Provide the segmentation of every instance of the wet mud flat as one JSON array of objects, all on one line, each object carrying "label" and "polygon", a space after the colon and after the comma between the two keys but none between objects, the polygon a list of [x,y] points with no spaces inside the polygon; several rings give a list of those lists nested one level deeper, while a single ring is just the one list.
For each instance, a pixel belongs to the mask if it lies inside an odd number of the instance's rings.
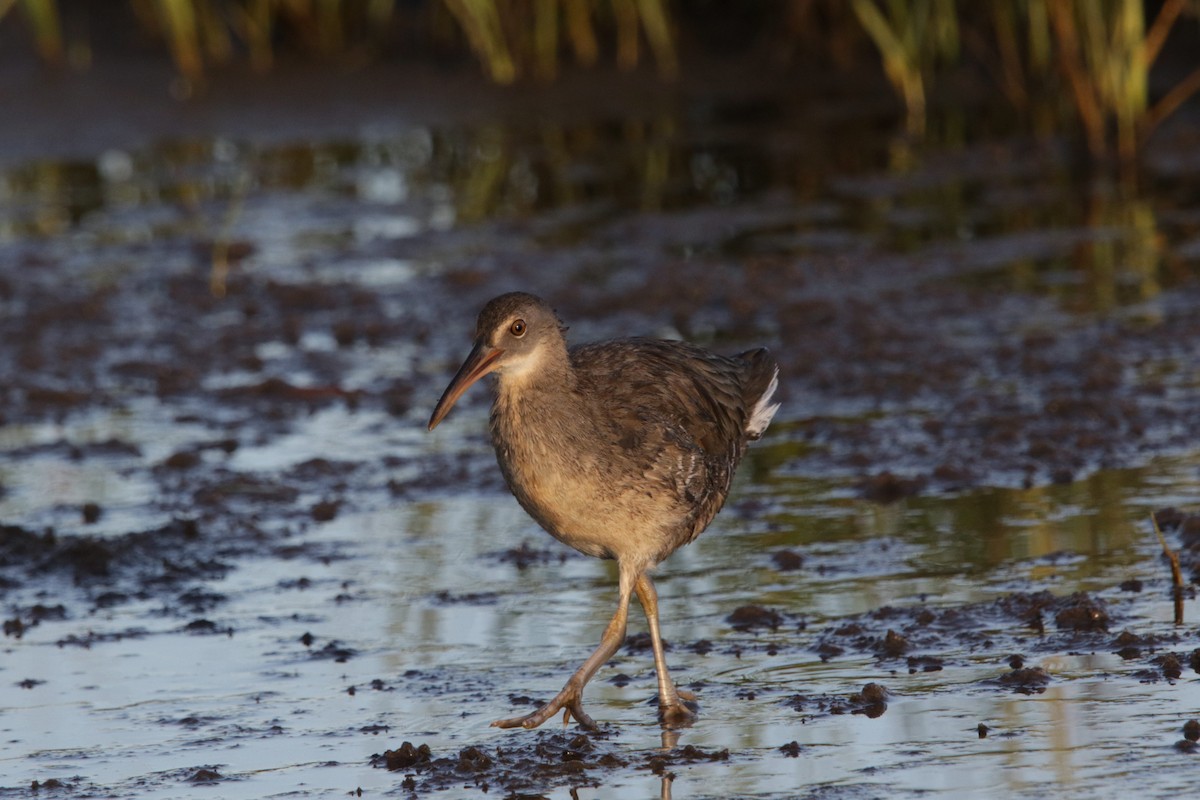
[{"label": "wet mud flat", "polygon": [[[1135,789],[1152,773],[1165,791],[1190,787],[1196,738],[1200,551],[1197,223],[1183,127],[1150,167],[1153,188],[1129,198],[1113,186],[1081,195],[1061,145],[1009,141],[930,152],[904,172],[888,167],[887,142],[858,133],[874,105],[817,122],[767,101],[685,94],[664,118],[390,128],[286,145],[213,137],[17,165],[6,171],[0,268],[0,595],[5,637],[0,665],[1,796],[203,795],[344,794],[596,797],[619,793],[707,796],[985,794],[1017,787],[1045,795],[1102,796]],[[654,722],[652,662],[635,613],[629,640],[584,698],[602,730],[491,731],[488,722],[543,702],[595,644],[615,593],[612,570],[549,541],[505,494],[485,434],[485,392],[472,393],[434,437],[423,431],[430,408],[466,348],[475,311],[494,293],[531,288],[554,301],[576,341],[638,333],[682,336],[722,351],[766,343],[782,362],[780,417],[746,461],[732,499],[710,531],[659,570],[671,664],[702,705],[696,727],[665,733]],[[1175,625],[1173,579],[1149,520],[1153,512],[1182,565],[1184,625]]]}]

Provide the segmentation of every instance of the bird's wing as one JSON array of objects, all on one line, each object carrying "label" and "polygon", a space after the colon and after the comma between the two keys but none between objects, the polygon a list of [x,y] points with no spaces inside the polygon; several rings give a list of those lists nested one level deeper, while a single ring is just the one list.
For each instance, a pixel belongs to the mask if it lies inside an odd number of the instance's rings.
[{"label": "bird's wing", "polygon": [[582,346],[571,350],[572,363],[587,393],[601,405],[596,414],[597,436],[615,445],[609,451],[624,462],[613,469],[613,474],[642,475],[646,491],[660,495],[679,541],[672,542],[671,550],[695,538],[719,511],[727,496],[735,469],[745,449],[748,409],[744,397],[744,361],[714,355],[687,343],[640,339],[628,339]]}]

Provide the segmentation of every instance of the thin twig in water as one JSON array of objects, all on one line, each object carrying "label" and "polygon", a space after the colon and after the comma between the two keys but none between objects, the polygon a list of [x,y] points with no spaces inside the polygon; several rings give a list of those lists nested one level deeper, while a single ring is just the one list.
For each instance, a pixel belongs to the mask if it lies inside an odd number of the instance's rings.
[{"label": "thin twig in water", "polygon": [[1171,567],[1173,581],[1174,611],[1174,621],[1176,625],[1182,625],[1184,621],[1183,606],[1184,586],[1178,554],[1170,549],[1158,525],[1156,518],[1151,514],[1152,525],[1163,549],[1163,553],[1169,560]]}]

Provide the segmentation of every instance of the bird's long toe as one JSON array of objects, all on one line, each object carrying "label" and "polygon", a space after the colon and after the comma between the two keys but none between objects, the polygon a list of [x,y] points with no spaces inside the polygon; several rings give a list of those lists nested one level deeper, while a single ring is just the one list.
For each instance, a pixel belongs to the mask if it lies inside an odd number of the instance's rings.
[{"label": "bird's long toe", "polygon": [[525,723],[532,715],[525,715],[523,716],[496,720],[491,723],[491,727],[506,728],[512,728],[523,727]]},{"label": "bird's long toe", "polygon": [[564,711],[564,726],[572,716],[584,729],[597,730],[599,725],[583,710],[581,692],[568,685],[552,700],[537,710],[528,715],[498,720],[491,723],[491,727],[508,728],[521,728],[530,729],[538,727],[561,711]]},{"label": "bird's long toe", "polygon": [[598,730],[599,727],[595,721],[583,710],[580,698],[577,698],[568,706],[570,715],[574,717],[579,725],[589,730]]}]

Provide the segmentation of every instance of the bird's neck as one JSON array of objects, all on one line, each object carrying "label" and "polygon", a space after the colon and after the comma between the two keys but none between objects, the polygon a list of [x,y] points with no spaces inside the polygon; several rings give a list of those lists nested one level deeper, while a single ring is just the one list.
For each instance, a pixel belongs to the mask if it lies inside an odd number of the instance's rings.
[{"label": "bird's neck", "polygon": [[505,365],[498,373],[497,389],[501,394],[514,395],[544,391],[557,392],[574,386],[575,376],[565,344],[560,340],[542,346],[519,362]]},{"label": "bird's neck", "polygon": [[558,425],[578,417],[582,409],[575,408],[578,397],[575,391],[577,377],[564,343],[556,347],[546,347],[538,356],[516,370],[506,369],[498,374],[493,409],[493,419],[511,427],[536,430],[548,423]]}]

